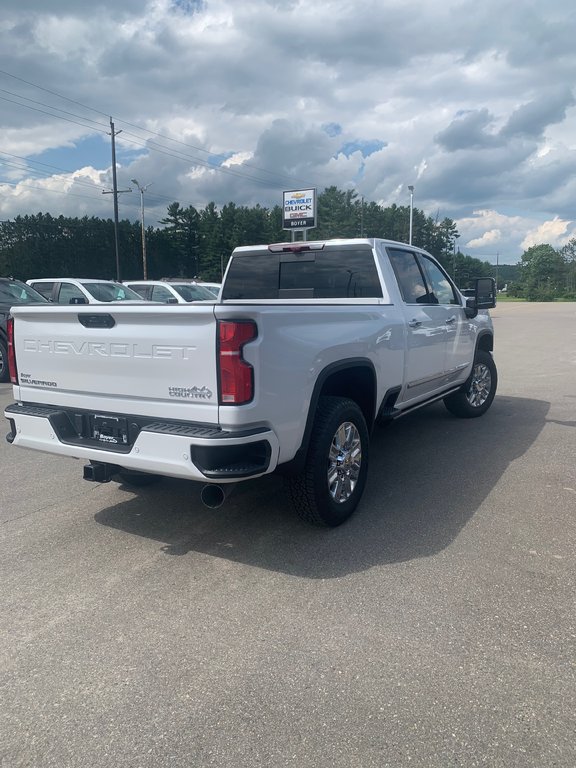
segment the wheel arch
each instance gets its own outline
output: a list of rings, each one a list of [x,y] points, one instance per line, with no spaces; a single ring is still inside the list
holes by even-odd
[[[281,466],[281,472],[290,473],[301,471],[307,452],[315,416],[319,400],[323,396],[337,396],[349,398],[359,406],[364,416],[369,433],[374,425],[376,411],[376,373],[373,363],[365,358],[353,358],[336,362],[329,365],[321,371],[316,381],[312,394],[302,441],[300,447],[291,461]]]
[[[477,339],[476,346],[476,350],[482,350],[488,352],[493,352],[494,344],[494,339],[493,334],[489,331],[485,331],[480,333]]]

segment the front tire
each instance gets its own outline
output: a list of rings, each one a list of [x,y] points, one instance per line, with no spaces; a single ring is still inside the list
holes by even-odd
[[[471,374],[464,385],[457,391],[444,398],[445,408],[454,415],[461,418],[473,418],[481,416],[489,409],[495,396],[497,385],[497,370],[491,354],[483,350],[477,350]]]
[[[320,526],[335,527],[346,521],[356,509],[365,488],[369,456],[369,434],[362,411],[354,401],[346,398],[328,396],[320,398],[314,422],[305,467],[302,473],[288,479],[289,492],[296,512],[306,522]]]

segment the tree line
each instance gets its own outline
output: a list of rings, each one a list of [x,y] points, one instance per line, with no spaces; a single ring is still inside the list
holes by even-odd
[[[541,244],[530,247],[523,253],[517,274],[508,287],[508,295],[523,298],[529,301],[553,301],[557,299],[576,300],[576,238],[572,238],[567,244],[559,249],[554,248],[548,244]]]
[[[117,231],[119,270],[116,261],[116,238],[113,220],[87,216],[75,218],[39,213],[0,222],[0,274],[23,279],[64,276],[113,278],[137,279],[143,276],[141,222],[119,221]],[[236,246],[288,241],[292,234],[282,229],[282,208],[278,205],[271,208],[239,206],[231,202],[219,208],[212,202],[201,210],[174,202],[168,206],[160,227],[147,226],[146,231],[147,272],[150,279],[181,277],[220,281],[230,254]],[[308,233],[308,238],[321,240],[336,237],[378,237],[405,242],[409,240],[410,206],[386,206],[366,201],[351,190],[345,191],[333,186],[318,194],[317,227]],[[494,265],[463,254],[455,247],[459,236],[455,222],[451,219],[428,216],[418,208],[412,210],[412,243],[435,255],[461,288],[468,287],[473,277],[494,276]]]

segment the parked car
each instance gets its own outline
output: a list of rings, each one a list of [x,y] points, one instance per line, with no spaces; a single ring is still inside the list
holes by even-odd
[[[47,299],[58,304],[78,304],[107,303],[115,301],[142,301],[142,297],[124,284],[109,280],[82,278],[42,278],[28,280],[27,284],[35,289]]]
[[[12,306],[24,304],[43,304],[48,303],[47,299],[35,290],[26,284],[16,279],[4,277],[0,279],[0,382],[7,382],[9,378],[7,348],[7,320],[9,312]]]
[[[125,281],[124,284],[139,294],[139,297],[152,301],[167,303],[186,303],[196,301],[214,300],[215,295],[209,288],[204,285],[193,282],[181,281]]]
[[[210,282],[204,282],[202,281],[197,284],[206,288],[212,292],[216,296],[218,296],[220,291],[221,285],[220,283]]]

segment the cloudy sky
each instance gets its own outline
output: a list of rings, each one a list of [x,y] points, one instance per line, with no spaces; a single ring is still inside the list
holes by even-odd
[[[443,0],[224,0],[30,0],[3,0],[0,18],[0,220],[41,212],[71,216],[113,217],[111,163],[111,118],[115,129],[118,190],[134,189],[118,195],[120,218],[139,219],[141,198],[132,178],[145,188],[146,224],[157,225],[171,201],[202,208],[208,203],[271,206],[281,203],[284,190],[334,185],[385,205],[409,205],[408,185],[414,185],[414,206],[433,216],[454,218],[460,230],[460,250],[487,261],[514,264],[528,246],[545,242],[559,247],[576,235],[576,7],[573,0]]]

